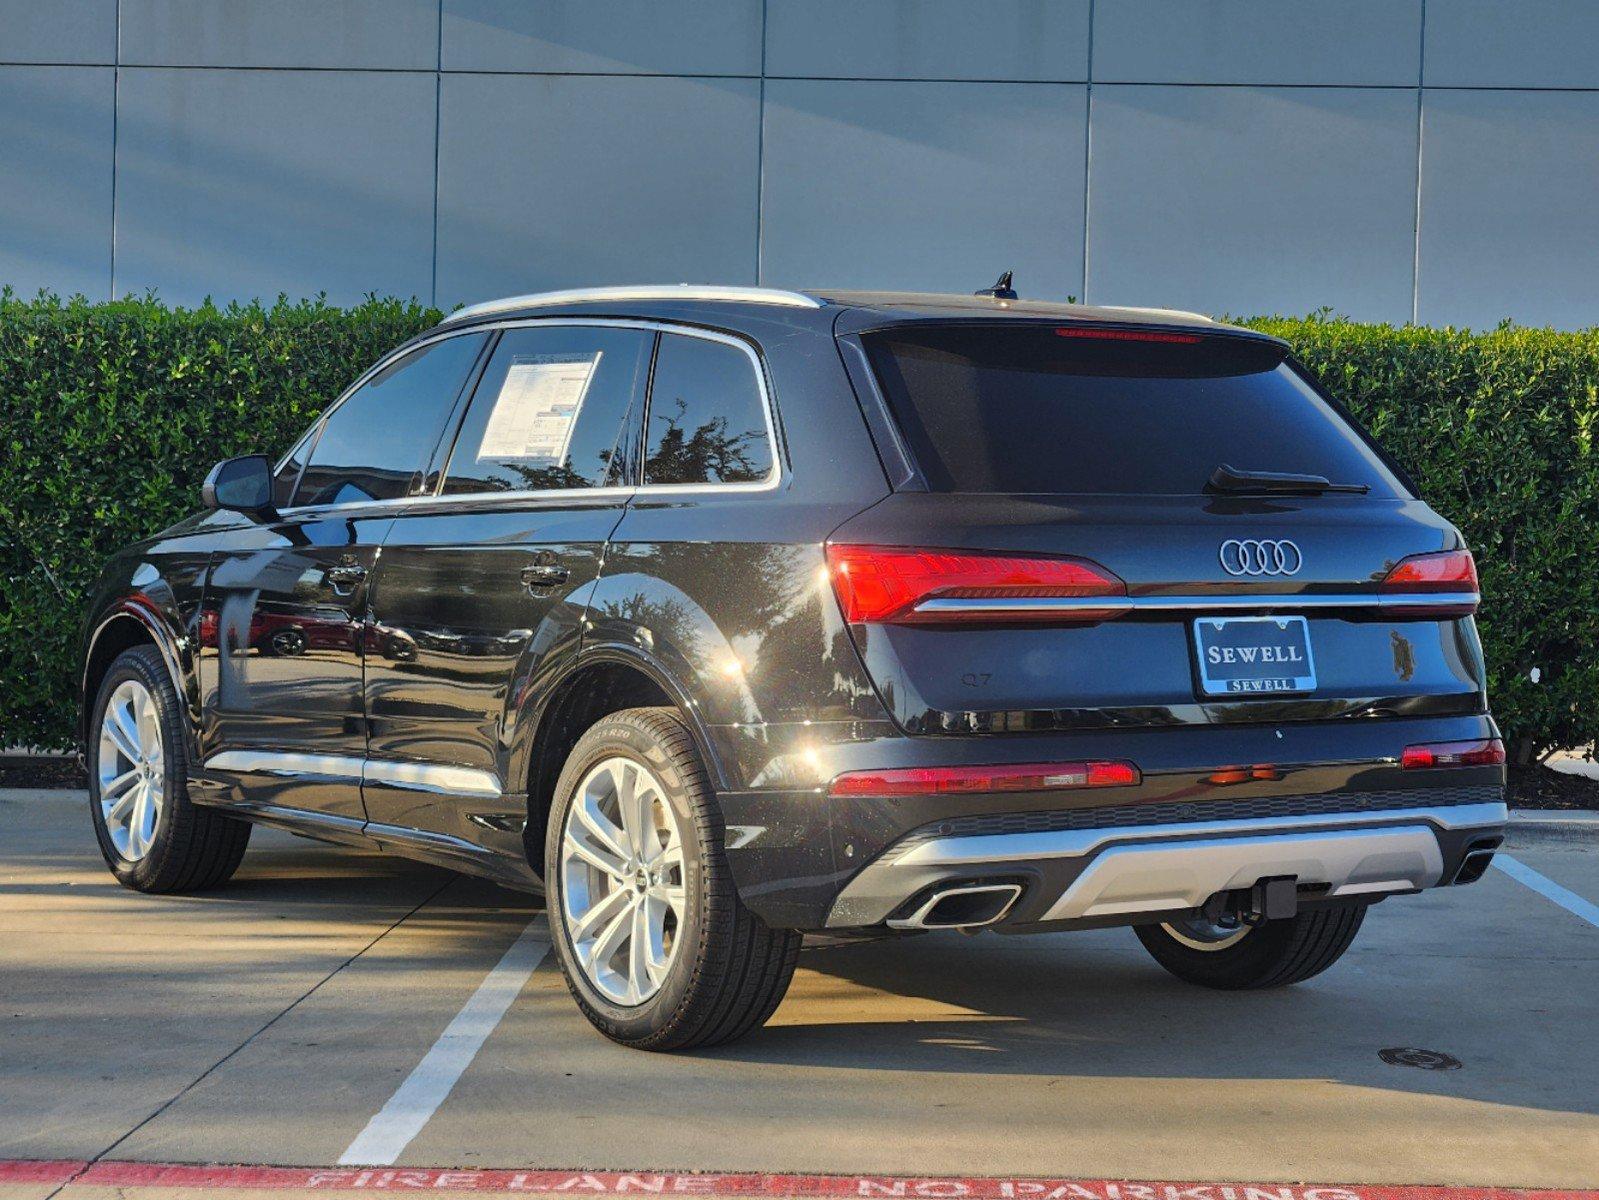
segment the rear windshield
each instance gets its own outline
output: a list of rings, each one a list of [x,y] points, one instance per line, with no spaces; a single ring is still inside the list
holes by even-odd
[[[1367,485],[1375,498],[1403,497],[1406,490],[1366,440],[1288,364],[1276,344],[1235,337],[1158,334],[1173,341],[1125,340],[1129,334],[1081,327],[926,324],[866,334],[864,342],[896,420],[931,489],[943,492],[1005,493],[1198,494],[1222,463],[1235,470],[1321,475],[1336,483]]]

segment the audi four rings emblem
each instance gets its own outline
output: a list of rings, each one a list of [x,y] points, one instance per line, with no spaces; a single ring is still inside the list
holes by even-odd
[[[1222,568],[1233,576],[1288,576],[1296,574],[1302,568],[1303,558],[1297,545],[1292,540],[1252,539],[1229,539],[1221,544],[1219,555]]]

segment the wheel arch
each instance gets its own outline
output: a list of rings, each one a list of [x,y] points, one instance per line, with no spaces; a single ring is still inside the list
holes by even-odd
[[[80,750],[87,746],[92,710],[102,681],[117,657],[127,650],[139,645],[153,645],[159,653],[186,714],[184,729],[189,751],[193,752],[196,726],[195,689],[188,685],[193,675],[186,667],[182,636],[171,629],[160,613],[134,595],[115,603],[100,615],[86,641],[81,677],[78,731]]]
[[[724,787],[724,775],[691,693],[666,667],[641,650],[623,645],[602,645],[585,648],[551,686],[527,726],[530,731],[511,766],[510,776],[527,780],[527,820],[523,841],[532,869],[542,877],[544,838],[555,788],[569,752],[583,732],[609,713],[637,707],[671,707],[684,719],[716,791]]]

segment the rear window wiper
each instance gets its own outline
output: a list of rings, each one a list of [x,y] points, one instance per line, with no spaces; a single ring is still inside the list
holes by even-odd
[[[1332,493],[1365,494],[1370,491],[1369,485],[1358,483],[1336,483],[1323,476],[1317,475],[1235,469],[1227,464],[1221,464],[1214,470],[1206,484],[1206,491],[1233,494],[1302,494],[1307,495]]]

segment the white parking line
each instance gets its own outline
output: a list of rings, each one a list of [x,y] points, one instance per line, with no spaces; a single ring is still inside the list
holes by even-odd
[[[1543,875],[1508,855],[1501,852],[1494,856],[1492,865],[1519,882],[1599,929],[1599,906],[1554,882]]]
[[[391,1165],[429,1121],[502,1018],[550,947],[543,914],[531,921],[402,1084],[340,1157],[340,1165]]]

